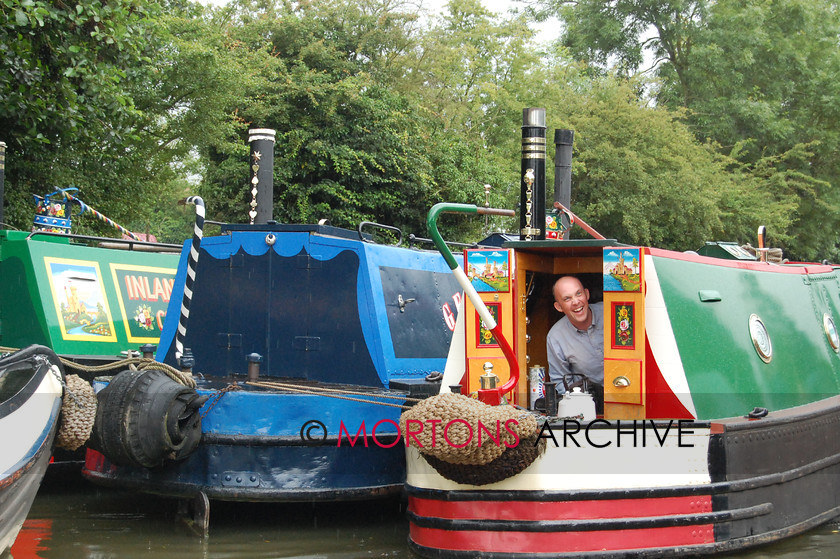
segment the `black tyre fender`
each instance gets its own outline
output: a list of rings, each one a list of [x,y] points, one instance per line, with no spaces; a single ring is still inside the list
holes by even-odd
[[[91,448],[100,452],[111,462],[118,465],[129,465],[131,461],[122,444],[124,436],[123,425],[125,403],[131,393],[131,389],[141,376],[142,371],[125,370],[113,376],[108,385],[97,393],[97,409],[91,437],[87,444]]]
[[[158,370],[120,372],[97,396],[98,406],[90,447],[101,452],[111,462],[118,465],[152,468],[160,466],[168,459],[177,460],[185,458],[195,450],[201,438],[201,418],[198,410],[208,398],[199,396],[195,390],[179,384]]]
[[[149,468],[160,466],[167,459],[175,460],[185,458],[194,451],[201,437],[201,420],[198,410],[207,398],[200,398],[195,391],[174,381],[160,371],[153,370],[147,372],[139,382],[134,385],[125,412],[125,442],[132,460],[136,464]]]

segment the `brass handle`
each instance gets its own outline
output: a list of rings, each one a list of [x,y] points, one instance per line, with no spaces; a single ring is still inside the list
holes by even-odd
[[[615,387],[622,388],[630,386],[631,382],[626,376],[618,376],[613,380],[613,384]]]

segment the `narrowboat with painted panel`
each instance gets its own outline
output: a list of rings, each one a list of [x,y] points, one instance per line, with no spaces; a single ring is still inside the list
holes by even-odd
[[[3,209],[5,144],[0,142],[0,309],[0,351],[10,352],[35,343],[47,347],[58,355],[67,371],[75,401],[93,396],[91,383],[95,375],[155,362],[139,356],[142,346],[157,344],[162,330],[179,256],[180,246],[157,243],[153,235],[131,232],[83,202],[77,188],[59,188],[43,195],[34,195],[34,217],[30,231],[14,230],[4,223]],[[59,437],[49,475],[69,474],[77,476],[84,459],[84,451],[80,449],[89,434],[94,412],[92,406],[80,413],[64,414],[77,419],[77,424],[67,426],[73,436]],[[95,218],[120,234],[122,238],[98,237],[74,234],[71,222]]]
[[[252,136],[252,223],[223,225],[221,235],[203,238],[204,201],[191,199],[197,211],[196,238],[184,245],[168,313],[181,319],[165,322],[157,360],[193,374],[200,407],[190,428],[199,432],[190,448],[172,448],[151,459],[130,449],[146,437],[145,432],[95,427],[95,450],[89,450],[84,475],[94,482],[188,499],[250,501],[304,501],[366,499],[401,492],[405,476],[404,454],[398,445],[397,424],[403,406],[437,392],[452,333],[460,288],[437,251],[377,244],[370,237],[383,233],[377,224],[364,224],[355,232],[326,225],[286,225],[271,221],[271,161],[274,135],[258,129]],[[104,417],[131,414],[145,402],[131,378],[100,381],[99,403]],[[195,519],[204,521],[206,504],[201,504]],[[339,444],[341,433],[354,439]]]
[[[19,348],[34,342],[47,346],[69,361],[88,366],[104,365],[120,359],[130,352],[137,353],[144,344],[157,344],[163,328],[179,255],[169,245],[39,231],[30,232],[2,230],[0,234],[0,280],[4,288],[0,291],[0,347]],[[163,252],[146,252],[135,250],[143,245]],[[119,246],[126,250],[101,247],[102,242]]]
[[[76,188],[59,188],[41,196],[33,194],[35,211],[31,231],[14,230],[5,224],[3,210],[5,143],[0,142],[0,286],[0,349],[17,349],[33,344],[45,345],[65,359],[67,364],[102,365],[113,362],[147,344],[157,344],[162,330],[174,279],[180,246],[157,243],[153,235],[132,232],[83,202]],[[80,218],[99,220],[120,234],[120,239],[73,234],[72,222]]]
[[[497,250],[466,251],[467,273],[456,271],[467,295],[446,369],[442,392],[408,411],[401,418],[407,456],[411,548],[424,557],[630,557],[702,555],[738,550],[796,535],[840,515],[840,338],[836,329],[840,310],[838,268],[823,264],[772,263],[761,257],[769,251],[759,242],[758,257],[731,243],[709,243],[695,253],[681,253],[596,238],[585,240],[543,239],[542,224],[535,219],[522,224],[522,236],[505,241]],[[546,334],[559,317],[551,289],[557,277],[575,275],[603,310],[603,411],[597,414],[592,397],[578,388],[555,390],[565,379],[547,370]],[[529,197],[543,197],[539,167],[545,156],[534,137],[545,136],[543,109],[527,109],[523,131],[522,208],[529,208]],[[509,281],[477,282],[490,264],[508,270]],[[554,197],[562,218],[590,229],[571,212],[557,190]],[[446,204],[433,209],[429,220],[433,230],[440,212],[471,210]],[[571,145],[558,145],[558,160],[570,157]],[[474,392],[485,405],[463,396]]]
[[[29,346],[19,351],[0,354],[0,445],[4,451],[0,455],[0,556],[4,556],[11,547],[25,520],[49,463],[58,427],[63,395],[64,371],[58,356],[48,348],[41,346]]]

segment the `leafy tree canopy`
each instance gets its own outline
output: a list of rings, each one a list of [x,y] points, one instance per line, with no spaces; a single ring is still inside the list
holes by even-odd
[[[788,210],[785,226],[772,232],[797,259],[838,258],[837,238],[824,232],[837,230],[840,207],[836,169],[840,126],[837,115],[840,86],[834,77],[840,72],[840,51],[835,47],[840,27],[840,16],[834,2],[795,0],[708,1],[704,0],[612,0],[607,2],[546,0],[540,3],[544,14],[557,14],[566,24],[562,40],[572,53],[607,72],[612,64],[628,74],[641,68],[644,60],[655,61],[660,88],[653,90],[656,103],[678,111],[685,108],[684,118],[700,142],[713,141],[720,155],[731,159],[733,176],[742,179],[748,175],[755,188],[751,195],[759,198],[771,190],[780,199],[799,198],[796,205],[780,204]],[[741,221],[732,214],[727,223]]]
[[[379,221],[422,235],[427,208],[439,201],[484,203],[484,184],[492,184],[491,205],[513,207],[518,203],[521,114],[524,107],[546,107],[550,126],[576,130],[573,209],[605,234],[626,242],[693,249],[709,238],[750,242],[759,223],[795,258],[837,258],[840,199],[837,186],[840,51],[835,47],[840,21],[832,3],[824,0],[608,0],[540,0],[537,16],[559,15],[564,21],[562,43],[538,46],[524,16],[490,14],[478,0],[451,0],[443,14],[423,19],[412,2],[400,0],[239,0],[212,10],[186,0],[95,0],[86,3],[0,0],[0,128],[9,147],[6,174],[6,222],[25,229],[32,218],[31,194],[76,185],[83,200],[132,229],[177,242],[189,233],[190,211],[176,208],[175,201],[193,192],[206,197],[210,219],[239,222],[247,221],[247,129],[276,128],[274,216],[285,222],[311,222],[327,217],[335,225],[353,227],[361,220]],[[443,227],[448,237],[471,241],[481,236],[483,222],[453,219]],[[80,232],[104,233],[101,223],[77,219]],[[655,61],[652,80],[633,75]],[[493,225],[515,228],[515,220],[498,220]]]

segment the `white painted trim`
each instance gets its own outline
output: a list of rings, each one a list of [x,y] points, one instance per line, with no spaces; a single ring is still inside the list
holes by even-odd
[[[647,427],[643,446],[641,427],[634,429],[632,421],[622,421],[623,434],[618,435],[615,429],[593,429],[585,436],[586,423],[580,424],[581,430],[573,438],[582,446],[576,447],[569,438],[564,442],[562,428],[552,431],[558,446],[548,437],[546,452],[518,475],[496,483],[480,486],[458,484],[441,476],[428,463],[414,446],[407,447],[407,484],[417,488],[448,490],[516,491],[557,491],[659,488],[706,485],[711,483],[708,467],[709,428],[685,427],[683,433],[678,433],[676,420],[666,436],[664,426],[658,435],[665,440],[661,445],[651,429]],[[631,431],[637,431],[635,445]],[[619,435],[622,446],[616,446]]]
[[[17,466],[22,457],[26,456],[37,443],[53,419],[52,414],[53,406],[56,400],[61,398],[62,392],[62,386],[51,370],[44,377],[35,392],[16,410],[7,416],[0,419],[0,438],[3,448],[0,454],[0,480],[13,473],[10,469]]]
[[[644,261],[644,279],[646,284],[645,305],[645,326],[652,353],[657,365],[669,387],[693,418],[697,418],[697,414],[685,373],[662,292],[653,257],[645,254]]]
[[[464,298],[462,298],[456,308],[457,317],[455,327],[453,332],[440,389],[440,393],[446,393],[450,392],[450,386],[459,384],[466,370],[466,331],[464,307]]]
[[[496,328],[497,324],[495,320],[488,310],[485,303],[482,300],[463,270],[459,267],[453,269],[453,274],[464,290],[466,296],[469,298],[487,329],[492,330]]]

